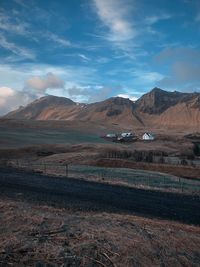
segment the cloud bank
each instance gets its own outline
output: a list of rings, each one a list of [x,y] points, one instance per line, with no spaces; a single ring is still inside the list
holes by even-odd
[[[175,89],[185,91],[200,91],[200,60],[199,62],[200,54],[200,50],[192,48],[170,48],[164,50],[155,57],[157,64],[164,64],[169,67],[169,75],[162,78],[157,84],[159,86],[163,88]]]
[[[54,74],[52,73],[47,73],[46,75],[42,77],[40,76],[35,76],[26,81],[25,86],[25,88],[31,88],[36,91],[42,93],[43,93],[48,89],[60,88],[64,88],[64,81]]]
[[[129,16],[129,10],[127,6],[126,5],[125,6],[123,1],[119,0],[93,0],[98,15],[103,24],[109,29],[110,33],[107,37],[110,41],[117,42],[122,42],[127,41],[131,39],[136,35],[136,31],[133,29],[132,24],[128,21],[127,17]]]
[[[0,115],[3,115],[9,112],[9,111],[17,109],[20,106],[26,105],[37,98],[36,97],[36,96],[31,94],[27,92],[18,91],[8,87],[0,87]]]

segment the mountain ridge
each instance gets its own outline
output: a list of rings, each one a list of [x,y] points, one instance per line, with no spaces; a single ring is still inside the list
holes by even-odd
[[[161,126],[182,125],[186,123],[192,127],[198,128],[200,124],[200,93],[194,92],[195,93],[170,92],[157,88],[153,88],[150,92],[145,94],[134,102],[127,98],[117,97],[112,97],[102,101],[89,104],[77,103],[68,98],[49,95],[36,100],[24,107],[22,107],[5,115],[3,118],[40,120],[77,120],[90,121],[124,124],[128,125],[132,124],[136,126],[157,125]]]

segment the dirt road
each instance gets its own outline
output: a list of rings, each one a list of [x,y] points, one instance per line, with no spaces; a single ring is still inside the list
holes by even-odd
[[[92,210],[99,211],[108,211],[130,214],[136,214],[147,217],[155,217],[165,219],[180,221],[186,223],[200,225],[200,196],[189,196],[172,193],[167,193],[148,190],[130,188],[122,186],[117,186],[86,181],[70,178],[47,177],[38,174],[21,172],[13,169],[0,169],[0,196],[5,196],[16,199],[22,198],[28,201],[62,207],[68,207],[74,209],[86,211]]]

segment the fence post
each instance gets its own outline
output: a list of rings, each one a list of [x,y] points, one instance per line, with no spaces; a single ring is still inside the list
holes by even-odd
[[[45,162],[43,162],[44,166],[44,172],[46,175],[46,166]]]
[[[69,172],[68,168],[68,164],[66,164],[65,167],[66,176],[68,179],[68,170]]]

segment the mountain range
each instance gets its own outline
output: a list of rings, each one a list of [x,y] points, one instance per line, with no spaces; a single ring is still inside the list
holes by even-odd
[[[165,91],[159,88],[155,88],[148,93],[145,94],[136,101],[134,102],[128,99],[119,97],[113,97],[100,102],[93,103],[91,104],[77,103],[67,98],[52,96],[46,96],[36,100],[24,107],[20,107],[20,108],[7,114],[4,118],[17,119],[40,120],[68,120],[72,121],[75,120],[90,121],[113,124],[114,123],[124,125],[133,125],[138,127],[147,126],[161,126],[176,127],[180,126],[191,127],[198,129],[200,128],[200,93],[193,93],[171,92]]]

